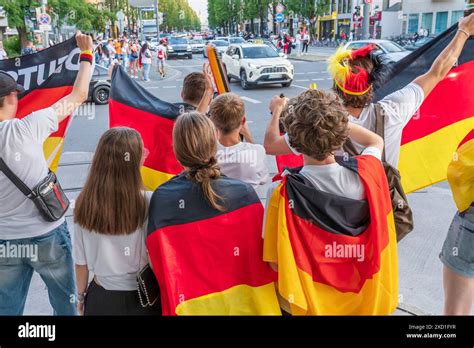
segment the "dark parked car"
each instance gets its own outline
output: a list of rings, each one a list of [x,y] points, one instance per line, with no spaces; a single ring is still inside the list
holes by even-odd
[[[193,56],[192,47],[187,39],[183,37],[171,37],[168,42],[167,51],[168,57],[169,59],[179,57],[186,57],[191,60]]]
[[[100,105],[104,105],[108,103],[111,85],[111,81],[108,73],[108,69],[98,65],[95,65],[95,67],[90,84],[89,89],[89,100],[93,101],[96,104]]]

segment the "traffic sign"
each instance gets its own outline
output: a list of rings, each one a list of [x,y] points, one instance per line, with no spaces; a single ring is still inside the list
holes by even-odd
[[[39,16],[38,20],[40,25],[42,24],[45,25],[50,25],[51,23],[51,17],[46,13],[41,13]]]
[[[279,3],[276,7],[276,12],[279,13],[283,13],[285,9],[285,6],[283,4]]]
[[[40,24],[39,26],[39,30],[42,31],[46,32],[48,31],[52,31],[52,28],[50,24]]]
[[[283,22],[285,17],[283,13],[278,13],[275,18],[276,18],[276,21],[280,23],[282,23]]]

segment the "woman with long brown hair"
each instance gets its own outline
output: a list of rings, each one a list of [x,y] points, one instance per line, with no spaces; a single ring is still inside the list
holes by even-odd
[[[137,290],[137,274],[148,262],[145,244],[145,227],[150,196],[145,192],[140,172],[144,157],[144,150],[141,136],[137,131],[127,128],[114,128],[107,131],[100,139],[84,189],[77,198],[74,210],[74,257],[76,265],[76,274],[78,293],[78,312],[85,315],[141,315],[155,313],[153,309],[143,309],[139,301]],[[95,276],[88,286],[89,272]]]

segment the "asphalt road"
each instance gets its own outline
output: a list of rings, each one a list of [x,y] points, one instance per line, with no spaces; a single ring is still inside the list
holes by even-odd
[[[443,303],[442,278],[441,279],[442,265],[437,258],[455,210],[448,184],[442,183],[412,194],[409,198],[415,217],[415,231],[399,244],[399,269],[400,309],[396,314],[441,314]],[[69,196],[73,199],[77,194],[77,189],[81,187],[87,173],[87,164],[80,164],[90,160],[101,134],[108,129],[108,106],[88,106],[86,110],[75,118],[66,138],[62,159],[62,166],[58,173],[65,189],[70,189]],[[313,62],[293,61],[296,73],[293,85],[289,88],[283,88],[279,86],[254,89],[246,91],[242,90],[238,82],[231,82],[231,90],[242,97],[246,104],[247,116],[252,131],[257,142],[262,143],[266,126],[269,119],[268,103],[273,96],[283,93],[288,97],[296,96],[314,82],[322,89],[328,89],[332,86],[324,62]],[[173,60],[168,63],[176,71],[163,81],[159,80],[155,72],[152,76],[152,81],[145,84],[146,88],[159,98],[172,102],[180,102],[180,92],[184,77],[190,72],[200,71],[205,60],[199,54],[192,60]],[[49,305],[44,285],[38,276],[34,276],[25,310],[25,314],[50,314],[52,311]],[[274,167],[274,161],[269,158],[269,165]]]

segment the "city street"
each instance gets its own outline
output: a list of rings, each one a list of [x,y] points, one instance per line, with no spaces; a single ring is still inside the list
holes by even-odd
[[[443,302],[442,277],[442,266],[438,258],[439,253],[450,223],[455,212],[455,208],[447,182],[412,194],[409,198],[415,217],[415,231],[399,244],[399,269],[400,303],[396,315],[442,314]],[[83,185],[91,158],[100,136],[108,127],[108,106],[94,106],[92,114],[80,115],[74,119],[67,135],[59,170],[60,179],[70,198],[74,199]],[[311,62],[292,60],[296,74],[293,84],[290,88],[268,87],[244,91],[236,81],[231,83],[231,90],[240,95],[246,103],[248,120],[256,142],[262,143],[266,126],[269,120],[268,103],[272,96],[283,93],[288,97],[293,97],[304,91],[312,83],[317,83],[319,89],[330,89],[331,81],[326,71],[325,61]],[[146,89],[163,100],[174,102],[180,102],[180,91],[184,78],[188,73],[201,70],[205,59],[200,55],[195,55],[193,60],[174,60],[169,62],[170,72],[168,77],[161,81],[155,72],[152,76],[152,82],[145,83]],[[36,274],[30,288],[25,314],[51,314],[52,310],[49,304],[44,284]],[[276,170],[274,158],[268,155],[267,162],[272,172]],[[71,212],[68,214],[68,221],[72,232]],[[260,197],[264,197],[265,187],[259,193]]]

